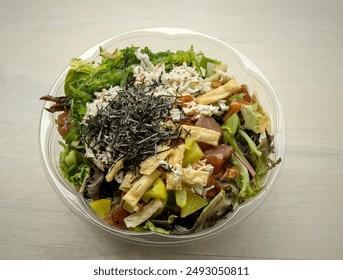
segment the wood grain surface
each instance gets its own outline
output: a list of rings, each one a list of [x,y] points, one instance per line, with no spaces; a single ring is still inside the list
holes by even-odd
[[[1,0],[0,5],[0,234],[0,259],[343,259],[343,185],[342,180],[343,156],[343,85],[343,2],[338,0],[324,1],[267,0],[257,1],[244,0],[238,1],[178,1],[120,1],[39,1]],[[43,104],[38,100],[40,96],[47,94],[55,80],[68,64],[70,58],[78,55],[91,46],[116,34],[135,29],[160,26],[186,28],[205,33],[220,39],[239,49],[254,61],[267,76],[277,92],[284,110],[287,126],[287,154],[278,184],[263,205],[251,216],[231,230],[222,233],[210,240],[189,245],[169,248],[139,246],[118,240],[109,234],[89,225],[74,215],[60,200],[51,188],[43,170],[39,155],[38,132],[40,116]]]

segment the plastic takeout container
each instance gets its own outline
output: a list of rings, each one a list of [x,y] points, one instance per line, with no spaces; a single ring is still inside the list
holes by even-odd
[[[99,46],[111,52],[132,45],[140,47],[148,46],[152,51],[175,50],[188,50],[192,44],[196,51],[202,51],[207,56],[219,60],[228,65],[230,75],[236,78],[239,83],[247,84],[250,91],[256,90],[261,104],[271,119],[271,134],[274,135],[275,152],[272,156],[276,159],[280,157],[283,159],[285,153],[286,139],[286,133],[284,116],[276,92],[260,69],[249,59],[235,48],[219,40],[203,34],[185,29],[165,28],[153,28],[124,33],[105,40],[88,49],[78,57],[87,61],[99,60]],[[95,214],[81,194],[76,191],[59,173],[59,154],[62,148],[58,143],[61,138],[58,133],[55,121],[56,116],[43,109],[41,117],[40,130],[40,148],[42,162],[47,176],[55,192],[71,211],[84,220],[93,225],[111,233],[117,237],[132,242],[151,245],[166,245],[188,243],[211,237],[217,233],[229,229],[246,218],[258,208],[270,193],[276,184],[282,166],[282,162],[269,172],[264,181],[265,188],[254,198],[240,205],[236,210],[217,222],[214,226],[204,229],[200,232],[186,235],[166,235],[153,232],[138,233],[125,230],[108,225]],[[49,94],[53,96],[64,96],[64,80],[70,67],[67,67],[53,85]]]

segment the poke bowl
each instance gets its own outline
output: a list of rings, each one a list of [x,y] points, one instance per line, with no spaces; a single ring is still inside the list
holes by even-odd
[[[42,97],[46,102],[42,111],[39,136],[41,159],[48,179],[55,192],[70,210],[83,220],[124,240],[135,243],[153,245],[172,245],[192,242],[211,237],[218,233],[231,228],[254,212],[268,196],[276,184],[282,167],[286,142],[285,120],[277,94],[266,77],[252,61],[235,48],[215,38],[190,30],[171,28],[153,28],[124,33],[107,39],[95,45],[73,60],[57,79],[47,96]]]

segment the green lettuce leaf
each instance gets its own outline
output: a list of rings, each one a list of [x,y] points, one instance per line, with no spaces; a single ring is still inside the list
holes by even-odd
[[[229,208],[232,204],[232,199],[228,198],[224,190],[221,190],[210,202],[203,210],[198,218],[195,223],[192,229],[193,232],[197,232],[204,228],[205,227],[209,226],[222,215],[226,212],[227,212]]]
[[[68,96],[72,94],[72,89],[71,91],[70,85],[86,78],[87,77],[92,73],[95,71],[95,67],[91,64],[85,62],[80,59],[75,58],[70,61],[70,68],[67,74],[65,81],[64,87],[65,95]]]
[[[237,114],[238,113],[235,113],[227,119],[225,123],[221,126],[221,128],[223,132],[223,138],[224,142],[229,144],[235,151],[237,153],[242,157],[244,158],[244,156],[241,150],[240,150],[236,141],[236,133],[240,126],[240,120]]]
[[[252,157],[252,159],[256,167],[255,166],[256,175],[252,180],[252,181],[255,185],[257,188],[261,188],[263,180],[267,174],[269,170],[270,170],[274,167],[281,162],[281,158],[280,158],[276,160],[271,159],[271,154],[274,153],[273,138],[273,136],[269,135],[267,131],[266,133],[266,137],[263,139],[261,141],[257,148],[261,152],[261,156],[257,157],[259,156]]]
[[[244,202],[256,196],[261,190],[260,186],[256,184],[254,180],[250,180],[250,178],[248,170],[244,164],[233,154],[232,157],[232,161],[233,165],[239,168],[240,172],[239,176],[236,178],[236,182],[239,190],[238,193],[235,198],[233,203],[233,207],[234,209],[239,205]]]
[[[249,129],[255,132],[256,133],[263,133],[267,128],[268,130],[269,122],[270,122],[269,118],[261,108],[258,103],[259,102],[256,102],[252,104],[246,104],[242,103],[241,106],[241,110],[244,120],[244,125],[243,125],[245,129]]]
[[[165,234],[169,234],[171,232],[168,230],[166,230],[162,228],[158,227],[157,227],[149,220],[147,220],[145,224],[142,228],[146,230],[156,232]]]
[[[258,149],[255,144],[254,142],[244,130],[240,129],[238,131],[239,135],[240,135],[244,138],[247,143],[249,147],[251,152],[255,154],[256,156],[260,157],[262,154]]]

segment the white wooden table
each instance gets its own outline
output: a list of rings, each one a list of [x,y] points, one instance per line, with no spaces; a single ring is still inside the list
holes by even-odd
[[[326,1],[271,1],[223,1],[156,1],[39,1],[1,0],[0,5],[0,242],[0,259],[343,259],[343,185],[342,181],[343,155],[343,89],[342,85],[343,75],[343,2],[338,0]],[[45,175],[39,158],[38,131],[42,102],[38,100],[40,96],[47,94],[52,84],[68,63],[70,58],[78,55],[87,48],[104,39],[125,31],[159,26],[189,28],[218,38],[239,49],[254,61],[268,77],[279,95],[285,114],[288,132],[287,155],[282,173],[275,189],[265,202],[254,214],[231,230],[223,233],[209,241],[174,248],[142,247],[117,240],[109,234],[92,227],[78,218],[67,209],[52,190]]]

